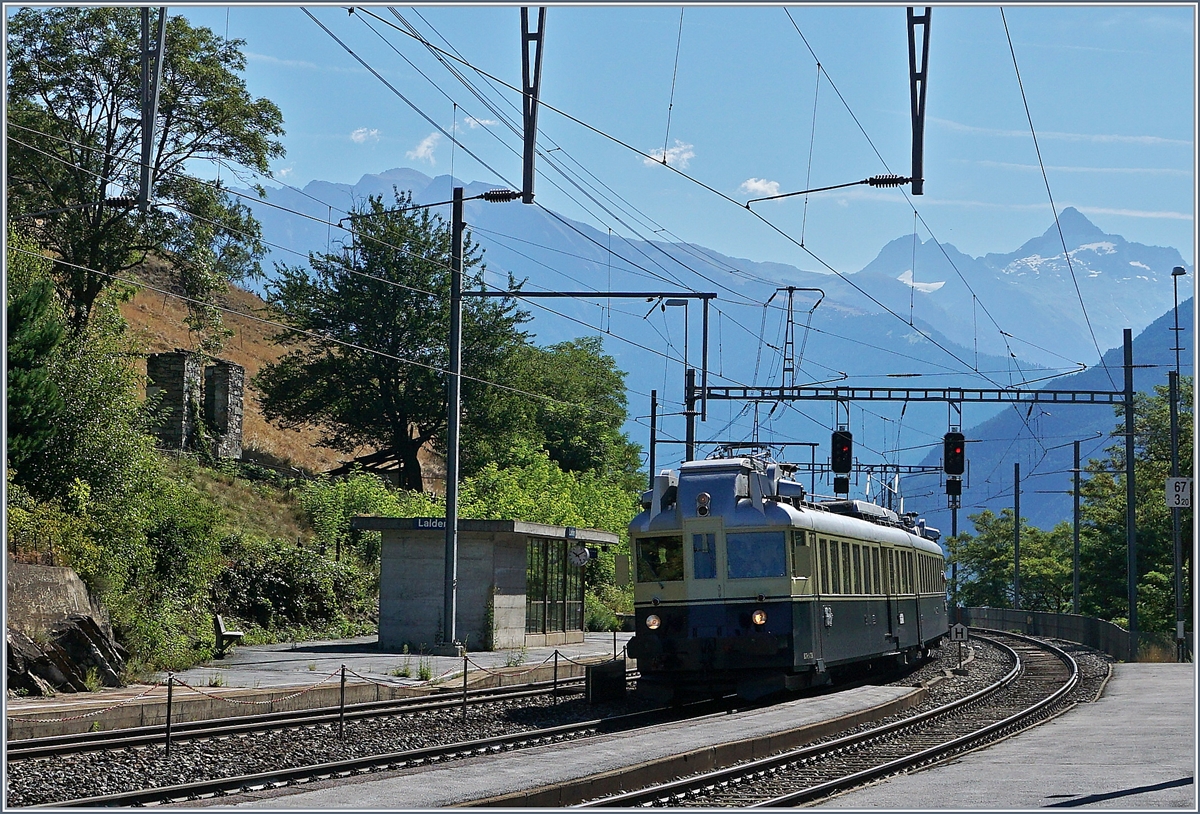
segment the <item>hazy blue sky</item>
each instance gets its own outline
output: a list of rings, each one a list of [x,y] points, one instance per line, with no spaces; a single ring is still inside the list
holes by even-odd
[[[911,147],[905,7],[795,7],[721,7],[692,6],[680,7],[567,7],[548,8],[545,37],[542,101],[647,153],[669,149],[668,162],[735,200],[852,181],[883,172],[909,173]],[[1004,12],[1057,209],[1074,205],[1101,228],[1138,242],[1176,247],[1189,262],[1195,262],[1195,5],[1009,7]],[[345,7],[310,7],[311,12],[439,126],[450,132],[457,102],[457,134],[492,170],[465,154],[354,59],[298,7],[171,7],[219,33],[244,39],[250,91],[277,101],[285,116],[287,156],[274,167],[280,178],[300,186],[313,179],[354,182],[362,175],[404,165],[461,179],[520,185],[520,141],[414,39]],[[999,6],[936,7],[931,17],[924,196],[911,198],[934,235],[972,255],[1009,251],[1050,224],[1052,216]],[[656,227],[732,255],[820,269],[813,259],[729,201],[544,107],[538,145],[566,163],[581,166],[624,198]],[[854,187],[803,198],[757,205],[760,212],[839,271],[858,271],[890,239],[914,231],[913,207],[901,191]],[[521,82],[519,7],[396,7],[424,36],[513,85]],[[579,206],[584,197],[541,161],[537,186],[538,202],[603,229],[623,230],[617,222],[589,215]],[[493,85],[488,92],[518,121],[519,94]],[[384,6],[369,11],[401,26]]]

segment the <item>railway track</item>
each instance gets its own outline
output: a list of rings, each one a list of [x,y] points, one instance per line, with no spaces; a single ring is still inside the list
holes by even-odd
[[[175,723],[171,728],[171,742],[221,737],[376,717],[460,708],[463,704],[462,692],[442,692],[436,697],[407,698],[345,705],[344,714],[339,707],[334,707],[240,716],[220,719]],[[91,751],[142,747],[164,743],[166,736],[166,725],[152,726],[14,740],[7,743],[7,757],[9,762]],[[570,678],[552,682],[533,682],[516,687],[486,688],[467,691],[467,704],[474,705],[511,701],[553,694],[574,694],[583,690],[584,678]],[[638,676],[636,671],[627,671],[630,681]]]
[[[873,729],[744,764],[585,803],[578,807],[792,807],[812,802],[887,776],[927,766],[1008,736],[1062,712],[1074,704],[1066,699],[1079,680],[1079,669],[1073,658],[1061,649],[1028,637],[996,633],[1011,642],[1006,644],[990,636],[976,636],[1009,651],[1016,664],[1009,673],[993,684],[971,695],[926,712]]]
[[[266,790],[368,774],[444,764],[453,760],[491,755],[646,726],[695,715],[714,713],[723,709],[723,703],[711,701],[674,709],[656,709],[474,740],[249,774],[214,778],[174,785],[167,785],[74,799],[42,802],[32,808],[153,806],[168,803],[196,802],[233,794]]]

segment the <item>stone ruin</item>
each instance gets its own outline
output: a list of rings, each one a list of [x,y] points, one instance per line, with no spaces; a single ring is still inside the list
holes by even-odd
[[[204,429],[212,440],[212,454],[218,458],[240,458],[242,453],[242,435],[245,368],[227,360],[213,359],[206,366],[200,354],[176,348],[174,352],[150,354],[147,359],[148,396],[164,392],[160,408],[162,419],[155,429],[161,447],[173,450],[196,451],[200,429]]]

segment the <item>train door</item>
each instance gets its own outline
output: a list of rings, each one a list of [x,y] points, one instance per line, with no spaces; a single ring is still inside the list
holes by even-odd
[[[885,594],[885,601],[887,620],[887,637],[894,642],[898,641],[896,633],[896,614],[894,606],[897,587],[895,557],[895,549],[887,546],[884,550],[883,564],[884,568]]]

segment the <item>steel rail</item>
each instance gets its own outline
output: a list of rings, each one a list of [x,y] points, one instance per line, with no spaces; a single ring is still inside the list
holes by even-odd
[[[574,806],[579,808],[640,807],[677,802],[696,790],[726,784],[743,777],[771,772],[780,767],[795,763],[814,762],[827,755],[850,750],[874,741],[883,740],[908,728],[914,728],[965,711],[986,701],[1000,691],[1014,684],[1025,672],[1025,667],[1015,650],[989,637],[976,636],[1006,650],[1014,661],[1014,667],[998,681],[965,697],[917,715],[825,743],[807,746],[769,757],[647,788],[593,800]],[[956,753],[990,734],[1015,725],[1060,699],[1078,683],[1078,666],[1069,654],[1043,642],[1005,633],[1049,650],[1068,665],[1070,677],[1054,694],[1029,708],[967,735],[880,766],[835,779],[799,792],[752,804],[747,807],[784,806],[827,795],[885,774],[895,773],[910,765],[927,764],[944,758],[937,755],[951,749]]]
[[[188,783],[33,805],[28,808],[58,808],[135,806],[202,799],[224,794],[283,787],[288,785],[346,777],[373,772],[395,770],[454,759],[487,755],[647,725],[707,713],[720,707],[722,701],[708,701],[677,708],[662,708],[470,741],[304,766],[248,775],[233,776]]]
[[[1069,677],[1056,691],[1027,708],[973,732],[884,764],[798,791],[748,806],[752,808],[793,806],[867,783],[873,780],[896,773],[939,763],[961,752],[981,746],[1005,734],[1011,734],[1029,726],[1078,685],[1079,678],[1078,665],[1070,654],[1044,642],[1039,643],[1063,661],[1069,670]],[[1006,634],[1031,642],[1036,641],[1016,634]]]
[[[162,742],[165,736],[166,725],[153,725],[96,732],[88,732],[14,740],[7,743],[7,759],[13,761],[64,755],[74,753],[150,745]],[[172,742],[315,725],[338,720],[342,715],[339,707],[328,706],[314,709],[253,714],[172,724]],[[440,690],[437,698],[406,698],[346,704],[344,719],[358,719],[462,707],[462,691]],[[553,681],[541,681],[516,686],[483,688],[468,691],[468,705],[547,695],[555,690]],[[583,676],[560,679],[557,684],[558,692],[576,693],[585,680]],[[627,679],[637,678],[637,671],[627,671]]]

